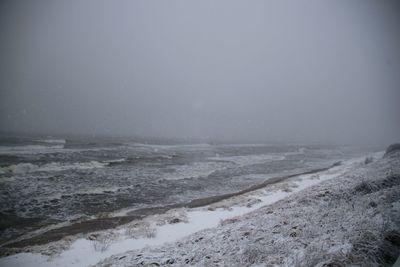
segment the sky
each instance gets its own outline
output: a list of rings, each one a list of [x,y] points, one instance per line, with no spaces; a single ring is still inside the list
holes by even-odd
[[[129,1],[77,0],[53,1],[49,0],[29,1],[3,0],[0,5],[0,131],[20,133],[71,134],[202,139],[209,140],[259,142],[356,143],[390,143],[400,140],[400,5],[393,1],[312,0],[240,1],[233,0],[205,1]]]

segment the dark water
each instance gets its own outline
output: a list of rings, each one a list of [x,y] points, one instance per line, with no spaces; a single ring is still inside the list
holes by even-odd
[[[211,145],[207,144],[187,145],[155,145],[141,144],[125,140],[76,139],[16,138],[1,138],[0,145],[0,221],[2,241],[13,238],[16,234],[35,229],[45,224],[79,218],[83,216],[95,216],[128,208],[141,208],[182,202],[198,198],[237,191],[258,183],[270,177],[326,166],[336,161],[356,156],[366,152],[362,150],[346,147],[286,145]]]

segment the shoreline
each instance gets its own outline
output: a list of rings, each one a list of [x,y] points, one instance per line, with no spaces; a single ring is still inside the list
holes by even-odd
[[[69,266],[74,265],[89,266],[111,256],[133,249],[142,249],[147,246],[153,247],[178,240],[205,229],[214,228],[222,224],[226,221],[235,220],[235,218],[252,212],[266,205],[270,205],[302,190],[326,180],[336,177],[358,162],[363,160],[359,158],[346,161],[346,164],[332,166],[318,173],[308,171],[301,175],[292,175],[284,181],[274,183],[268,186],[222,200],[206,206],[187,208],[173,209],[161,215],[149,215],[138,224],[134,222],[112,229],[95,233],[85,237],[80,236],[76,239],[65,239],[42,246],[33,246],[29,253],[20,253],[0,259],[1,262],[14,266],[27,266],[27,262],[42,266],[52,266],[56,265]],[[132,228],[135,235],[130,235]]]
[[[326,171],[341,164],[341,162],[337,162],[329,166],[284,176],[272,177],[260,183],[236,192],[201,198],[192,200],[188,202],[169,205],[144,208],[130,211],[124,216],[116,216],[104,218],[98,218],[80,222],[52,229],[35,236],[12,242],[7,242],[0,247],[5,248],[22,248],[31,246],[42,245],[58,241],[66,237],[82,234],[89,234],[93,232],[111,229],[131,222],[137,220],[142,220],[149,216],[163,214],[170,210],[182,208],[195,208],[207,206],[233,197],[238,196],[266,187],[266,186],[281,182],[291,178],[310,174],[314,174]]]

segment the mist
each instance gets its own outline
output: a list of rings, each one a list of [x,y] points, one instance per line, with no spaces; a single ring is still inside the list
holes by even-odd
[[[400,134],[400,5],[393,1],[225,1],[3,1],[0,5],[0,131],[22,133],[106,135],[258,142],[388,143],[398,141]]]

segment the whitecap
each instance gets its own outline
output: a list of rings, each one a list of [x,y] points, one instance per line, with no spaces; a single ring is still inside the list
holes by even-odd
[[[121,158],[119,159],[115,159],[102,161],[105,163],[109,163],[107,164],[114,163],[121,163],[126,161],[126,160],[125,158]]]
[[[50,153],[60,151],[64,148],[64,145],[59,144],[61,145],[52,145],[48,146],[42,145],[35,145],[15,146],[0,146],[0,155],[27,154],[28,154]]]
[[[80,170],[97,168],[101,168],[106,166],[110,163],[105,163],[94,161],[89,162],[67,163],[52,162],[42,165],[37,165],[30,163],[21,163],[0,168],[0,174],[5,174],[9,173],[14,174],[22,174],[36,172],[55,172],[69,170],[71,169]]]
[[[44,139],[40,140],[37,140],[40,142],[53,144],[54,143],[61,144],[65,144],[66,142],[66,140],[64,139]]]
[[[229,161],[234,163],[240,166],[243,166],[255,164],[260,164],[268,162],[275,161],[284,160],[285,156],[283,155],[271,154],[261,154],[257,155],[236,156],[230,156],[222,157],[218,156],[209,158],[210,160],[225,161]]]

